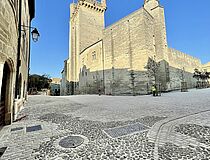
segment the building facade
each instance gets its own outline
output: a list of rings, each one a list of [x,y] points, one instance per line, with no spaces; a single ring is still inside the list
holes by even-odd
[[[50,87],[50,95],[55,96],[60,96],[60,91],[61,79],[59,78],[51,78]]]
[[[0,89],[1,87],[0,94],[1,101],[0,110],[0,127],[4,124],[10,124],[15,119],[18,112],[21,108],[27,97],[26,98],[27,93],[28,73],[30,54],[30,29],[25,26],[30,26],[31,21],[34,17],[34,4],[35,6],[34,0],[1,0],[0,3]]]
[[[93,0],[78,0],[77,4],[71,4],[70,22],[69,53],[69,58],[66,62],[67,81],[71,84],[71,94],[90,94],[97,93],[100,88],[105,94],[114,95],[135,95],[146,94],[150,92],[150,87],[155,83],[160,85],[162,91],[167,91],[180,89],[181,85],[181,82],[187,82],[188,89],[196,86],[196,81],[193,77],[193,73],[195,68],[201,69],[202,65],[200,60],[189,55],[168,47],[167,40],[165,20],[164,9],[160,4],[159,0],[145,0],[143,6],[138,10],[115,23],[105,28],[104,15],[106,8],[106,1],[104,0],[100,2]],[[156,65],[151,65],[151,62]]]
[[[203,65],[203,70],[207,72],[210,72],[210,62],[208,62],[208,63]]]

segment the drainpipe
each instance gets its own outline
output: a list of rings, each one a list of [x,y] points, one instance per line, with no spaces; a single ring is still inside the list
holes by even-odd
[[[22,0],[19,0],[19,12],[18,27],[18,39],[17,54],[17,63],[16,72],[16,76],[15,91],[15,98],[18,98],[18,89],[19,91],[18,87],[19,83],[18,85],[19,75],[20,66],[21,64],[20,59],[21,43],[21,24],[22,16],[21,18],[22,12],[21,14],[22,10]]]

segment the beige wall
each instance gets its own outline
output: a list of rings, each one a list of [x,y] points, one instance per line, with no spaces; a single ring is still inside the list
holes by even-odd
[[[150,0],[146,2],[145,2],[144,6],[145,10],[147,10],[150,15],[154,18],[154,25],[153,23],[154,28],[154,32],[155,46],[156,56],[157,60],[164,60],[168,61],[167,48],[167,43],[166,28],[165,21],[164,8],[158,3],[161,3],[157,0]]]
[[[103,54],[102,45],[102,41],[100,41],[98,42],[80,54],[80,74],[83,67],[87,67],[85,68],[90,69],[90,72],[94,72],[96,71],[103,70]]]
[[[15,86],[16,65],[17,53],[17,34],[18,36],[17,26],[16,11],[12,9],[15,7],[13,3],[11,3],[7,0],[3,0],[5,1],[0,1],[0,57],[1,69],[0,67],[1,73],[0,80],[2,83],[2,79],[4,75],[3,73],[4,67],[5,62],[9,65],[10,69],[10,76],[8,80],[7,78],[7,82],[9,82],[9,85],[7,86],[6,93],[7,94],[5,110],[6,114],[5,121],[7,123],[11,123],[12,121],[13,101],[14,90],[13,89]],[[1,93],[0,95],[3,94],[5,93]],[[1,84],[0,88],[2,88]]]
[[[102,38],[102,31],[104,28],[104,11],[107,8],[100,3],[97,3],[93,1],[89,1],[87,0],[83,1],[79,0],[77,4],[72,4],[70,8],[71,8],[70,27],[70,54],[69,52],[71,63],[71,78],[70,80],[74,82],[78,82],[79,80],[80,58],[79,54],[85,49]]]
[[[29,36],[30,32],[27,27],[26,32],[22,32],[21,39],[21,46],[20,61],[21,59],[20,73],[22,77],[21,82],[21,95],[18,100],[16,100],[14,107],[13,109],[14,93],[15,84],[16,76],[17,58],[18,26],[18,8],[19,4],[15,1],[7,0],[2,0],[4,1],[0,1],[0,62],[1,64],[5,64],[5,62],[9,65],[10,71],[10,76],[8,80],[10,84],[7,89],[8,90],[7,95],[8,102],[6,110],[6,121],[11,122],[13,113],[12,112],[16,115],[22,105],[23,104],[26,97],[28,74],[28,70],[29,48]],[[23,0],[22,3],[22,25],[30,26],[30,18],[28,4],[28,0]],[[3,73],[0,77],[1,82],[2,80]],[[4,65],[1,65],[1,67],[4,67]],[[3,71],[3,68],[0,69]]]
[[[185,71],[192,73],[193,73],[195,68],[200,69],[201,67],[201,61],[197,58],[191,56],[180,51],[170,48],[168,48],[168,52],[169,62],[170,66],[175,67],[173,68],[183,69],[184,66]]]
[[[162,84],[164,90],[169,90],[180,89],[181,82],[184,74],[184,79],[188,82],[189,88],[195,87],[195,80],[192,76],[195,68],[201,68],[201,64],[200,60],[191,56],[174,49],[168,48],[167,41],[164,8],[160,6],[158,0],[146,0],[143,7],[104,29],[104,16],[84,6],[80,6],[78,13],[74,19],[74,24],[76,24],[78,37],[72,37],[72,31],[71,34],[71,48],[77,52],[81,51],[80,56],[73,55],[74,51],[71,51],[71,65],[76,62],[79,69],[75,69],[73,65],[70,69],[72,74],[76,74],[80,73],[79,80],[79,88],[82,93],[96,93],[98,88],[105,87],[105,94],[129,94],[134,91],[138,94],[144,94],[148,92],[149,88],[154,81],[154,77],[149,77],[147,70],[145,68],[149,57],[160,63],[160,66],[158,70],[158,79]],[[135,79],[135,83],[132,87],[131,80],[131,73],[134,73]],[[94,52],[97,53],[97,57],[94,61],[92,57]],[[94,43],[102,37],[102,40]],[[98,56],[101,52],[102,55]],[[83,75],[87,72],[86,76]]]
[[[144,70],[144,65],[146,60],[140,57],[144,56],[147,57],[151,51],[154,55],[154,52],[152,38],[153,33],[151,33],[153,30],[152,27],[152,20],[151,16],[147,14],[144,9],[140,9],[134,13],[124,18],[118,22],[112,25],[105,29],[104,33],[103,42],[104,40],[105,62],[105,69],[110,69],[113,67],[117,69],[125,69]],[[147,32],[152,34],[148,34],[147,36]],[[148,21],[144,20],[147,19]],[[135,62],[138,61],[138,63]]]
[[[203,65],[202,68],[202,69],[208,71],[206,72],[210,72],[210,62],[208,62],[208,63]]]

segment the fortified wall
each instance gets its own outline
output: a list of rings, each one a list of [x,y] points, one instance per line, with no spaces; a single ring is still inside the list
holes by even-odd
[[[194,88],[196,85],[196,79],[193,78],[194,69],[197,68],[197,69],[201,69],[202,65],[200,60],[197,58],[191,56],[180,51],[170,48],[168,48],[168,53],[170,69],[170,87],[168,87],[169,90],[180,89],[180,85],[182,80],[186,81],[188,86],[188,88]]]
[[[161,84],[161,90],[166,91],[180,89],[182,81],[186,81],[189,89],[195,87],[195,80],[192,76],[195,68],[201,68],[201,64],[200,60],[189,55],[183,53],[174,49],[169,48],[167,44],[164,10],[157,0],[151,0],[145,1],[143,7],[106,28],[103,28],[104,22],[104,15],[105,7],[100,13],[101,19],[94,19],[94,16],[98,16],[98,11],[101,6],[106,6],[99,2],[97,2],[95,9],[93,5],[89,5],[90,1],[79,1],[79,8],[77,12],[77,18],[72,18],[71,23],[71,32],[70,36],[71,40],[69,65],[68,69],[69,77],[78,77],[78,81],[73,82],[75,92],[72,94],[89,94],[97,93],[99,88],[106,94],[119,95],[125,95],[133,94],[137,95],[142,94],[146,94],[150,92],[152,84],[157,83]],[[156,76],[151,76],[146,68],[151,58],[158,66]],[[75,78],[68,78],[72,80]],[[100,6],[97,10],[98,5]],[[100,28],[95,28],[97,26]]]

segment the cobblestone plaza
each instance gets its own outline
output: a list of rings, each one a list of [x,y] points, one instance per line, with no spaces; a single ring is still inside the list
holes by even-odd
[[[113,160],[117,159],[122,160],[137,160],[141,159],[156,160],[167,160],[172,159],[176,160],[180,159],[187,160],[210,160],[210,108],[209,104],[210,100],[210,89],[203,89],[201,90],[191,90],[187,93],[175,92],[164,94],[160,97],[142,96],[131,97],[127,96],[102,96],[92,95],[61,97],[39,96],[30,96],[28,101],[18,117],[18,121],[9,126],[5,126],[0,132],[0,160],[17,160],[21,159],[26,160],[38,159],[43,160],[60,160],[64,159],[71,160],[81,159],[88,160],[102,160],[106,159]]]

